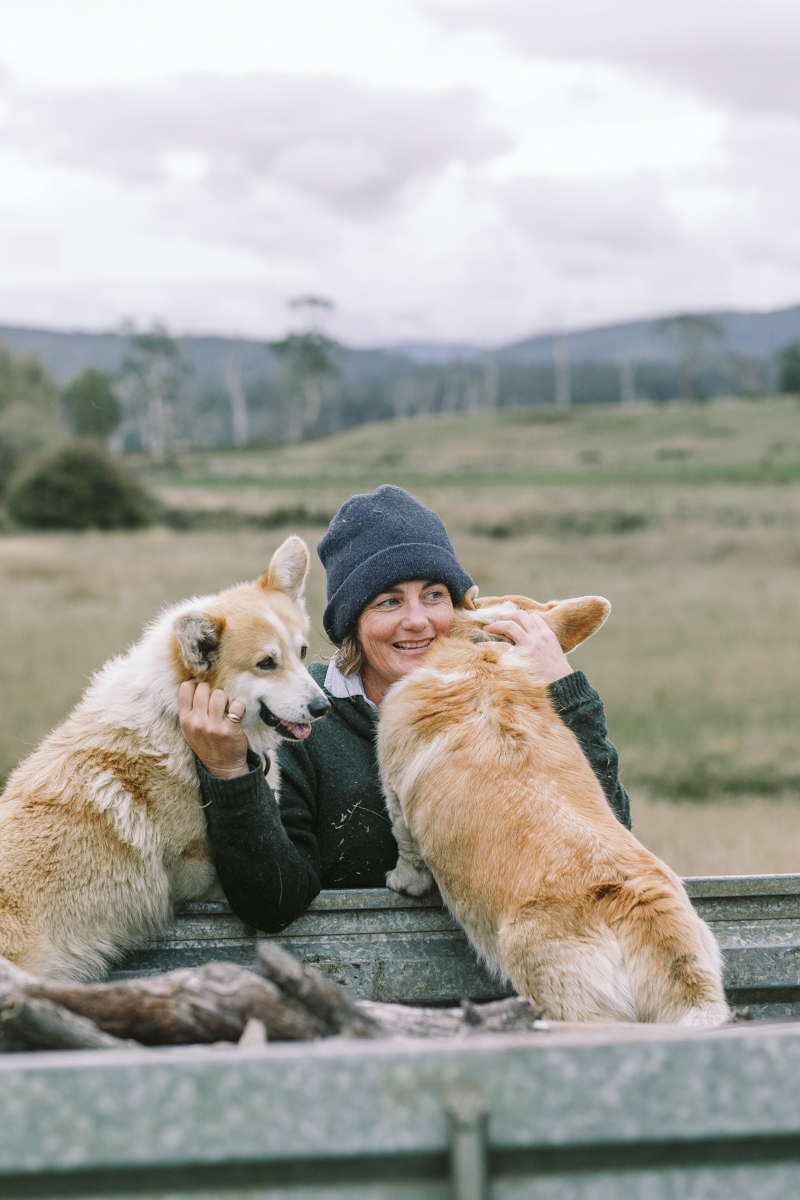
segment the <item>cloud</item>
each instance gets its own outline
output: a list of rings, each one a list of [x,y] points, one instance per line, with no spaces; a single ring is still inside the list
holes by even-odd
[[[408,188],[437,175],[452,163],[479,164],[510,147],[508,135],[482,121],[479,92],[465,87],[424,93],[398,89],[377,90],[345,79],[257,74],[229,78],[207,75],[190,75],[152,85],[58,93],[7,93],[12,110],[0,134],[5,141],[45,160],[105,175],[131,186],[156,185],[165,181],[192,183],[227,194],[268,184],[285,186],[344,213],[374,212],[390,205]]]
[[[517,52],[536,59],[560,59],[576,62],[613,64],[654,73],[729,109],[800,114],[800,73],[797,68],[797,48],[800,35],[800,11],[795,0],[676,0],[656,6],[637,0],[571,0],[559,3],[546,0],[428,0],[423,9],[451,30],[482,26],[500,33]]]

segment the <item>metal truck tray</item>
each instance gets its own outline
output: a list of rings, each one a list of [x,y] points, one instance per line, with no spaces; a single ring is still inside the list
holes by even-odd
[[[310,963],[361,998],[421,1004],[456,1003],[461,999],[488,1000],[508,994],[480,965],[461,930],[447,911],[431,900],[410,900],[385,889],[322,892],[303,915],[274,939],[299,958]],[[691,878],[684,881],[695,909],[710,925],[724,954],[726,990],[733,1007],[749,1007],[757,1018],[800,1016],[800,875],[786,875]],[[130,956],[115,975],[127,977],[220,960],[252,965],[256,939],[262,935],[242,923],[225,904],[199,903],[186,905],[167,934]]]
[[[158,1200],[795,1200],[800,1193],[800,1026],[752,1022],[715,1032],[640,1025],[464,1039],[459,1042],[327,1042],[244,1049],[190,1048],[0,1055],[0,1193],[4,1200],[115,1198]]]
[[[254,1047],[194,1047],[0,1055],[0,1194],[4,1200],[112,1200],[578,1200],[794,1200],[800,1193],[800,1022],[759,1020],[711,1031],[665,1026],[547,1026],[525,1035],[467,1034],[452,1040],[331,1041]],[[423,1003],[494,997],[499,989],[478,965],[461,931],[442,908],[378,890],[323,893],[306,914],[277,937],[281,944],[363,996]],[[800,875],[688,879],[688,893],[724,948],[729,996],[735,1005],[748,1004],[759,1017],[800,1013]],[[120,973],[140,974],[219,959],[251,964],[257,933],[240,923],[224,904],[186,908],[167,935],[130,958]]]

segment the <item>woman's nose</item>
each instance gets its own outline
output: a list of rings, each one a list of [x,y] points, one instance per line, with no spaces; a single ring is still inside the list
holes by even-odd
[[[411,628],[423,628],[428,622],[428,617],[423,607],[416,601],[409,601],[403,620],[403,624]]]

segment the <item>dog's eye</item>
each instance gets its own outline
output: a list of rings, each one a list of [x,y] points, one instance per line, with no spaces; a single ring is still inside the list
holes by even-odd
[[[300,654],[301,660],[305,660],[306,658],[308,647],[304,645],[300,650]]]
[[[266,657],[256,664],[257,668],[258,669],[266,671],[274,670],[276,668],[277,664],[273,657]]]

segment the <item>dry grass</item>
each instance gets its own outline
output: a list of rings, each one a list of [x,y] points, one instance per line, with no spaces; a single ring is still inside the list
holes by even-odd
[[[678,804],[665,800],[656,800],[635,793],[632,799],[635,835],[649,848],[683,876],[745,874],[800,873],[800,805],[795,798],[752,800],[701,806]]]
[[[419,476],[413,492],[445,518],[459,556],[485,593],[522,592],[540,599],[589,593],[606,595],[614,607],[608,625],[572,658],[603,694],[612,738],[620,748],[623,780],[635,794],[634,825],[644,841],[684,873],[800,870],[800,643],[795,630],[800,603],[800,482],[681,481],[660,476],[633,484],[616,477],[601,481],[576,472],[566,483],[518,482],[486,474],[510,462],[515,470],[538,438],[539,450],[576,462],[593,447],[608,460],[632,455],[656,463],[656,449],[694,436],[694,456],[735,464],[743,454],[789,458],[800,449],[800,412],[792,401],[760,405],[741,402],[637,412],[592,412],[550,425],[520,424],[498,414],[494,431],[479,417],[457,417],[370,427],[286,451],[279,466],[274,455],[224,455],[206,464],[251,478],[265,468],[264,485],[201,486],[196,471],[166,488],[171,503],[272,513],[278,508],[333,512],[346,497],[377,482],[354,474],[400,454]],[[5,773],[73,706],[93,669],[127,645],[164,604],[257,575],[287,532],[300,532],[313,546],[321,530],[289,526],[284,529],[22,537],[0,539],[1,600],[6,640],[0,667],[0,772]],[[325,579],[315,556],[309,587],[317,653],[325,647],[321,624]],[[473,462],[476,479],[443,478],[439,470]],[[475,531],[501,527],[501,538]]]

